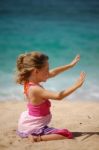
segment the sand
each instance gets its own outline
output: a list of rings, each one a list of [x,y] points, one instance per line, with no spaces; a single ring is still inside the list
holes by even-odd
[[[0,102],[0,150],[99,150],[99,102],[95,102],[81,101],[70,101],[66,100],[60,101],[52,101],[52,107],[51,109],[53,116],[51,123],[49,125],[54,127],[61,128],[66,128],[73,132],[73,133],[75,137],[74,139],[67,139],[63,140],[49,141],[36,143],[32,143],[26,138],[23,139],[19,137],[16,133],[18,119],[22,111],[26,110],[26,102],[22,101],[16,101],[12,100],[14,101],[6,101]]]

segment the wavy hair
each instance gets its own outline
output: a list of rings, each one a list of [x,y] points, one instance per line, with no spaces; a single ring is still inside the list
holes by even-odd
[[[40,52],[34,51],[26,54],[22,54],[18,56],[20,57],[18,57],[16,62],[17,72],[16,82],[20,84],[25,84],[23,83],[28,82],[29,76],[30,78],[31,73],[34,68],[39,69],[43,68],[43,65],[44,67],[46,61],[49,59],[48,56]]]

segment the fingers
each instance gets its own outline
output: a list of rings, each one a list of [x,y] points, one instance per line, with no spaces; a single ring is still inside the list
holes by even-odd
[[[81,87],[84,82],[86,75],[86,73],[82,71],[80,74],[80,76],[76,83],[77,85],[77,87]]]
[[[76,57],[80,57],[80,55],[78,53]]]
[[[79,53],[76,57],[77,60],[80,60],[80,56]]]
[[[80,77],[83,81],[85,79],[86,75],[86,73],[82,71],[80,74]]]
[[[83,71],[79,74],[84,77],[85,75],[86,77],[86,73]]]
[[[77,55],[74,60],[77,62],[80,60],[80,55]]]

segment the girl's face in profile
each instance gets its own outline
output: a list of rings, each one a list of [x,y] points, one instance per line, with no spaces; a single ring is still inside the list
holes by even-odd
[[[48,61],[46,61],[44,67],[43,67],[40,69],[36,69],[35,71],[35,75],[38,82],[44,82],[48,79],[49,75],[49,65]]]

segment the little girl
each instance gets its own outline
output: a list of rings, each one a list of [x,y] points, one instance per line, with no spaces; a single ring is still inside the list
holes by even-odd
[[[80,60],[80,56],[78,54],[75,58],[69,65],[65,65],[60,67],[58,67],[52,70],[49,70],[48,56],[39,52],[31,52],[29,53],[20,55],[17,59],[17,70],[18,72],[16,81],[18,82],[16,83],[23,84],[24,86],[24,92],[26,96],[27,102],[27,111],[24,111],[21,115],[19,119],[17,132],[19,136],[24,137],[22,138],[27,137],[33,142],[44,141],[53,140],[64,139],[68,138],[69,139],[73,138],[73,136],[71,132],[66,129],[58,129],[51,127],[47,126],[51,120],[52,116],[50,111],[51,103],[50,101],[53,100],[61,101],[63,98],[69,95],[76,90],[83,84],[85,77],[85,73],[83,72],[81,73],[79,78],[75,83],[74,85],[69,88],[59,92],[55,92],[44,89],[40,84],[40,82],[44,82],[48,79],[54,77],[60,73],[61,73],[66,70],[71,68],[76,65],[76,63]]]

